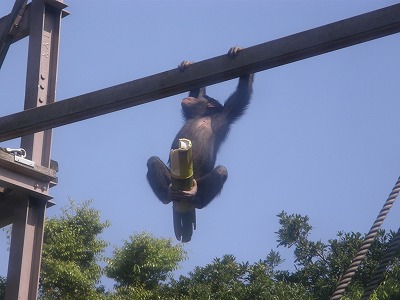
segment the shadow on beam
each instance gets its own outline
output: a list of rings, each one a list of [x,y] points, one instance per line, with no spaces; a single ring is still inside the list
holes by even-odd
[[[258,72],[350,46],[400,32],[400,3],[388,7],[292,35],[251,47],[242,50],[237,57],[232,59],[226,55],[219,56],[190,65],[188,69],[183,72],[175,69],[107,88],[71,98],[51,104],[17,113],[0,118],[0,141],[7,140],[94,117],[156,100],[187,91],[197,87],[209,85],[232,79],[246,73]]]

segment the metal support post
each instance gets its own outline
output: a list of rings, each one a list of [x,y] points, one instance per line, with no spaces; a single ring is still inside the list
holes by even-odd
[[[59,47],[59,34],[62,8],[61,10],[59,5],[63,1],[51,1],[33,0],[32,5],[30,29],[29,42],[28,65],[27,72],[25,101],[24,110],[49,104],[55,102],[55,95],[57,75],[57,66]],[[32,160],[39,165],[49,168],[52,130],[45,131],[22,137],[21,140],[21,148],[25,149],[27,153],[27,158]],[[45,3],[58,3],[56,7]],[[63,8],[67,7],[64,4]]]
[[[26,299],[37,299],[39,275],[43,235],[46,205],[46,201],[37,201],[25,195],[18,195],[18,199],[14,199],[14,220],[12,230],[9,264],[8,270],[6,292],[5,300]]]
[[[13,201],[14,209],[12,234],[5,300],[23,299],[30,300],[37,299],[45,216],[47,201],[29,196],[27,192],[17,193]],[[33,0],[31,4],[28,62],[26,82],[25,104],[24,110],[38,107],[55,102],[60,23],[62,11],[66,6],[62,0]],[[51,147],[52,129],[21,137],[21,147],[26,150],[27,158],[39,166],[49,168]],[[42,189],[47,191],[50,187],[48,182]]]

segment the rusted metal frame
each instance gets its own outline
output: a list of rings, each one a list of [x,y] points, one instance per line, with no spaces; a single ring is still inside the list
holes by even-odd
[[[17,195],[13,201],[14,216],[11,239],[9,264],[8,268],[6,292],[5,299],[10,300],[18,299],[25,300],[32,300],[37,299],[37,294],[39,278],[39,270],[41,255],[43,236],[46,205],[46,201],[40,201],[29,197],[25,194]]]
[[[61,10],[49,5],[45,5],[44,1],[38,0],[37,2],[33,2],[30,30],[27,78],[24,110],[47,105],[55,101],[58,55],[59,49],[59,33],[61,17]],[[43,132],[39,132],[32,135],[22,137],[21,142],[21,147],[25,149],[27,153],[27,158],[44,167],[49,167],[52,129]]]
[[[13,7],[12,12],[8,16],[5,23],[3,28],[0,32],[1,33],[0,40],[0,70],[3,63],[11,43],[12,43],[12,38],[15,33],[21,19],[26,6],[27,0],[16,0]]]
[[[16,42],[28,36],[29,34],[29,23],[30,17],[31,3],[28,3],[25,8],[24,12],[21,18],[17,27],[13,29],[13,34],[11,40],[11,44]],[[11,15],[8,15],[1,18],[0,19],[0,32],[4,31],[7,24],[8,18]],[[68,6],[64,4],[60,5],[58,3],[58,5],[62,11],[62,17],[69,15],[69,12],[65,11],[66,10],[62,9]],[[57,1],[52,1],[55,2],[60,3]],[[51,3],[47,1],[46,1],[44,2]]]
[[[30,12],[30,8],[31,4],[30,3],[26,5],[25,10],[19,23],[17,28],[14,28],[13,36],[12,36],[11,40],[11,44],[16,42],[23,38],[27,37],[29,34],[29,28]],[[7,24],[8,19],[9,15],[6,16],[1,18],[0,21],[0,32],[4,31]]]
[[[11,195],[13,211],[13,224],[6,292],[6,299],[37,299],[37,295],[39,280],[41,255],[46,207],[50,198],[47,193],[50,183],[44,176],[41,181],[31,175],[27,176],[9,169],[6,165],[3,169],[5,178],[3,183],[0,179],[0,186],[15,187]],[[37,107],[54,102],[55,98],[59,36],[59,31],[61,16],[61,11],[65,6],[62,0],[33,0],[31,4],[29,51],[28,56],[28,66],[26,82],[25,109]],[[21,147],[27,151],[27,159],[33,160],[37,166],[48,168],[50,163],[51,137],[52,129],[26,136],[21,138]],[[34,192],[34,197],[28,196]],[[3,220],[8,220],[7,215]]]
[[[24,191],[29,195],[35,198],[45,200],[50,200],[51,198],[48,193],[50,183],[57,181],[56,170],[51,169],[36,165],[33,167],[27,166],[14,161],[14,155],[0,151],[0,187],[5,188],[10,188],[13,190],[19,190]],[[1,208],[1,202],[0,204],[0,210]]]
[[[21,191],[19,190],[9,190],[11,191],[6,193],[8,194],[3,198],[3,193],[1,194],[2,198],[0,202],[0,228],[2,228],[13,223],[14,217],[14,211],[16,204],[15,197],[15,191],[17,191],[17,195],[21,193]],[[53,201],[44,199],[37,198],[33,195],[26,193],[29,197],[32,197],[32,199],[38,199],[33,201],[47,201],[46,204],[46,208],[48,208],[54,206],[55,204]]]
[[[0,149],[0,228],[10,224],[13,222],[13,204],[10,200],[14,192],[25,193],[28,195],[37,199],[49,201],[53,198],[49,195],[47,187],[56,184],[57,180],[57,169],[51,168],[49,169],[35,164],[34,167],[24,165],[15,161],[14,155],[6,152]]]
[[[12,190],[4,188],[0,188],[0,228],[2,228],[12,223],[13,219],[13,205],[11,205],[10,200],[9,194]]]
[[[32,178],[40,179],[44,181],[52,182],[56,180],[56,176],[57,170],[53,168],[48,168],[35,164],[33,167],[25,165],[26,164],[16,162],[14,154],[8,153],[4,151],[0,150],[0,167],[10,169],[18,173],[28,176]]]
[[[27,194],[39,199],[44,199],[49,200],[53,198],[48,194],[48,188],[49,182],[43,178],[33,178],[29,176],[21,174],[10,169],[6,168],[0,167],[1,174],[0,175],[0,186],[4,186],[8,188],[12,188],[14,190],[24,190]]]
[[[183,72],[175,69],[86,94],[74,97],[45,106],[24,111],[0,118],[0,142],[45,129],[52,128],[79,121],[174,95],[201,86],[213,84],[235,78],[243,74],[265,70],[367,41],[400,32],[400,4],[381,9],[330,24],[282,38],[244,49],[233,59],[223,55],[193,64]]]

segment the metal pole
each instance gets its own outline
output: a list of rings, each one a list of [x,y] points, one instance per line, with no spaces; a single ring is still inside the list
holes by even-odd
[[[28,65],[26,83],[25,103],[24,108],[25,110],[50,104],[55,101],[55,96],[57,73],[57,68],[59,41],[59,32],[61,16],[61,10],[45,4],[42,0],[33,0],[32,5],[29,42]],[[25,149],[27,153],[27,158],[44,167],[49,167],[52,131],[52,129],[22,137],[21,140],[21,147]]]
[[[6,300],[22,299],[31,300],[37,299],[45,216],[47,201],[41,200],[27,196],[27,193],[17,193],[13,202],[14,208],[13,224],[6,292]],[[33,0],[31,5],[29,45],[27,75],[26,79],[25,110],[46,105],[55,102],[60,22],[62,9],[66,7],[61,0]],[[21,138],[21,147],[26,150],[28,159],[32,160],[38,165],[48,168],[50,164],[52,129],[36,133]],[[49,189],[48,185],[43,189]]]
[[[5,299],[9,300],[22,299],[20,300],[31,299],[37,299],[41,254],[44,225],[46,201],[37,201],[30,199],[25,195],[19,195],[13,200],[14,208],[14,220],[12,230],[9,264],[8,269],[6,291]]]

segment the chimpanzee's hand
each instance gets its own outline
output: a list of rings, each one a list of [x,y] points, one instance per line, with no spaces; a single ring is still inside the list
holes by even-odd
[[[197,193],[197,184],[196,180],[193,179],[193,186],[191,190],[189,191],[184,191],[173,189],[171,185],[169,186],[168,193],[168,197],[170,201],[181,202],[192,203]]]
[[[232,58],[236,57],[242,49],[242,48],[235,46],[236,47],[231,47],[228,52],[228,56]]]
[[[182,61],[178,67],[178,69],[182,72],[183,72],[187,69],[189,65],[193,64],[193,62],[189,61]]]

